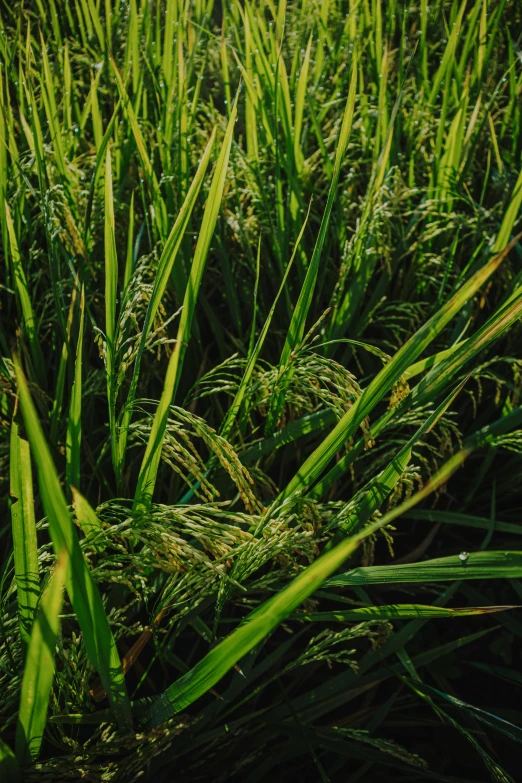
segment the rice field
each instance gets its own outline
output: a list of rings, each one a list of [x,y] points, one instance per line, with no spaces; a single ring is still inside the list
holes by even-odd
[[[520,768],[522,659],[522,348],[522,5],[519,0],[241,0],[3,0],[0,9],[0,566],[0,778],[8,781],[300,781],[431,781],[516,783]]]

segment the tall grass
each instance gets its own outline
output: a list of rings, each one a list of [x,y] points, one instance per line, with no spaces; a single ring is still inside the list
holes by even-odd
[[[3,273],[0,292],[0,490],[4,506],[0,641],[0,771],[6,780],[72,779],[113,780],[178,780],[263,781],[276,775],[298,780],[516,780],[522,716],[512,691],[520,686],[521,599],[522,357],[520,350],[522,158],[522,9],[517,0],[475,0],[249,2],[201,0],[39,0],[2,5],[0,20],[0,214]]]

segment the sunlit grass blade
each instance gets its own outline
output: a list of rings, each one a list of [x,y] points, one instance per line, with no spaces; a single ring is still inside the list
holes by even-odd
[[[460,6],[456,20],[445,48],[438,68],[432,79],[431,86],[431,90],[428,99],[428,104],[433,104],[437,97],[443,80],[446,78],[448,70],[452,67],[458,40],[461,30],[462,21],[468,0],[463,0]]]
[[[40,590],[37,537],[36,532],[33,493],[33,482],[29,443],[19,435],[18,426],[14,420],[11,426],[10,451],[10,484],[12,528],[15,572],[21,641],[27,645]]]
[[[96,540],[102,532],[103,528],[100,520],[96,513],[85,497],[73,486],[72,491],[73,506],[77,520],[86,538],[91,546],[99,552],[105,551],[105,545],[101,542]]]
[[[493,252],[499,252],[508,242],[522,205],[522,168],[517,178],[508,207],[505,212],[501,225],[493,246]]]
[[[134,255],[134,225],[135,219],[134,204],[135,192],[133,190],[129,207],[129,221],[127,243],[127,249],[123,282],[123,293],[127,288],[128,284],[132,276]]]
[[[123,727],[130,726],[130,709],[118,653],[101,599],[81,551],[72,519],[69,513],[54,464],[42,431],[24,376],[17,358],[15,356],[15,367],[20,404],[30,444],[37,468],[41,498],[49,523],[49,531],[57,557],[64,548],[68,552],[69,565],[66,581],[66,587],[75,613],[83,633],[83,641],[90,660],[99,673],[107,693],[117,721]]]
[[[73,486],[80,489],[82,427],[81,423],[82,405],[82,380],[83,346],[85,295],[84,288],[82,287],[80,302],[80,321],[74,373],[74,378],[71,395],[66,441],[66,480],[69,487]]]
[[[293,615],[293,619],[311,622],[338,622],[361,621],[380,619],[406,619],[410,620],[416,618],[456,618],[464,616],[472,616],[496,613],[510,610],[520,607],[511,605],[501,606],[466,607],[451,608],[417,604],[395,604],[391,605],[370,606],[344,610],[317,612],[297,612]]]
[[[113,464],[116,470],[117,462],[116,394],[116,365],[115,360],[116,344],[115,346],[118,290],[118,262],[115,235],[115,222],[112,177],[111,151],[109,143],[106,152],[104,205],[104,243],[105,265],[105,365],[107,385],[107,396],[109,415],[109,423]]]
[[[385,582],[389,584],[415,582],[428,582],[478,579],[520,578],[522,574],[522,552],[500,552],[491,551],[466,553],[409,564],[361,567],[335,577],[325,582],[325,587],[378,584]]]
[[[97,141],[96,148],[97,146],[96,158],[91,180],[87,202],[84,223],[84,242],[87,246],[89,236],[91,229],[91,219],[95,193],[97,183],[106,155],[108,145],[113,134],[122,99],[120,98],[116,105],[113,113],[101,140]],[[98,130],[101,135],[101,123]]]
[[[55,646],[60,627],[60,617],[63,601],[63,589],[69,564],[67,553],[63,550],[57,561],[50,580],[43,592],[37,616],[34,623],[29,642],[20,698],[20,707],[16,732],[16,755],[20,764],[25,764],[38,758],[46,723],[48,704],[55,671]]]
[[[411,396],[406,404],[420,404],[428,399],[433,399],[450,382],[453,377],[481,353],[491,343],[498,338],[514,324],[515,324],[522,314],[522,291],[517,297],[513,298],[503,307],[498,310],[477,332],[457,346],[441,361],[436,363],[411,392]]]
[[[43,77],[41,81],[42,92],[41,93],[48,124],[51,132],[51,139],[55,155],[56,164],[59,172],[64,184],[68,189],[69,196],[71,192],[71,184],[65,158],[64,146],[58,112],[54,87],[54,82],[50,66],[46,42],[44,41],[42,33],[40,36],[40,40],[43,70]]]
[[[115,236],[115,224],[111,154],[110,144],[108,143],[106,153],[105,182],[104,227],[105,275],[105,335],[110,344],[113,345],[116,324],[118,267]]]

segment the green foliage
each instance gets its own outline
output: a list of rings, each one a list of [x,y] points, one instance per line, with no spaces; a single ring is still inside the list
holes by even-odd
[[[63,586],[68,564],[65,550],[58,559],[51,579],[42,596],[38,615],[33,625],[28,646],[21,691],[21,700],[16,733],[16,754],[20,764],[27,763],[38,757],[45,726],[49,697],[54,676],[54,652],[60,625],[60,616],[63,600]]]
[[[512,690],[520,686],[522,407],[521,314],[522,98],[521,7],[517,0],[451,0],[383,3],[379,0],[225,1],[16,0],[0,13],[0,439],[0,497],[4,509],[0,639],[0,771],[4,779],[171,780],[173,767],[179,780],[256,781],[282,775],[292,780],[513,780],[517,773],[522,717]]]

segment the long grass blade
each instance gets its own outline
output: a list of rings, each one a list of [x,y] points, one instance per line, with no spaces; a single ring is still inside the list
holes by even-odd
[[[33,494],[33,484],[29,442],[20,437],[17,424],[14,420],[11,427],[10,452],[10,483],[12,528],[19,623],[22,642],[27,646],[40,591],[38,553]]]
[[[80,321],[75,363],[74,378],[71,395],[66,441],[66,480],[69,487],[80,488],[82,428],[81,424],[82,402],[82,376],[85,294],[84,287],[82,287],[80,302]]]
[[[16,755],[19,763],[23,765],[38,758],[45,728],[49,698],[55,673],[55,646],[60,627],[60,618],[63,602],[63,589],[69,563],[65,549],[59,557],[50,580],[42,595],[38,615],[34,623],[28,647],[27,658],[22,684],[19,713],[16,734]]]
[[[461,553],[451,556],[409,564],[378,566],[357,569],[335,577],[325,582],[325,587],[335,587],[360,584],[361,585],[378,584],[384,581],[388,584],[424,581],[428,582],[478,579],[519,578],[522,573],[522,552],[489,552]]]
[[[397,604],[388,605],[361,607],[349,610],[342,610],[331,612],[298,612],[293,615],[293,619],[311,622],[340,622],[361,621],[377,619],[405,619],[410,620],[416,618],[456,618],[464,616],[473,616],[496,613],[511,610],[519,607],[511,605],[499,606],[465,607],[452,608],[415,604]]]
[[[202,226],[194,254],[174,350],[169,360],[163,392],[155,414],[147,446],[138,478],[133,507],[133,512],[144,512],[150,509],[170,406],[173,400],[179,381],[186,349],[190,335],[195,306],[204,269],[222,198],[236,117],[238,96],[236,96],[218,160],[215,169],[202,221]]]
[[[55,552],[58,557],[64,548],[67,552],[70,564],[66,578],[66,587],[74,610],[83,633],[83,641],[92,664],[98,670],[117,720],[121,727],[130,727],[130,710],[119,656],[101,599],[80,549],[73,522],[69,513],[54,464],[42,431],[19,361],[15,356],[15,367],[21,410],[37,468],[42,503],[49,520],[49,529]]]

